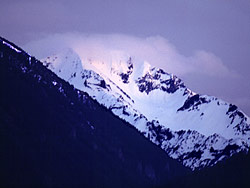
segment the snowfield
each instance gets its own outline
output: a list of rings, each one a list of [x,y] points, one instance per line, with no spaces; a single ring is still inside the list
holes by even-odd
[[[54,54],[48,54],[48,57],[42,60],[43,64],[53,71],[60,77],[72,84],[78,89],[88,93],[90,96],[109,109],[116,115],[128,122],[135,127],[149,139],[166,151],[168,155],[194,170],[213,165],[219,161],[229,157],[236,153],[243,151],[247,152],[250,144],[250,131],[249,118],[240,110],[234,105],[221,100],[216,97],[196,94],[186,87],[184,83],[177,77],[162,70],[151,66],[149,62],[142,60],[135,59],[126,54],[116,51],[110,54],[110,62],[105,62],[100,59],[92,59],[71,49],[64,49],[60,53]]]

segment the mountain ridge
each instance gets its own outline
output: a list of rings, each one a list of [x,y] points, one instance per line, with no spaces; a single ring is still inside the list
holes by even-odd
[[[164,152],[135,131],[132,126],[116,117],[108,110],[95,101],[86,93],[78,90],[48,69],[40,62],[23,51],[17,51],[15,46],[0,37],[0,79],[2,90],[0,94],[0,108],[1,146],[0,165],[0,186],[5,187],[77,187],[81,186],[90,187],[152,187],[165,184],[174,177],[184,175],[191,172],[167,156]]]
[[[92,97],[112,111],[116,115],[133,125],[148,138],[154,143],[158,145],[168,153],[168,155],[194,170],[213,165],[219,161],[241,151],[248,151],[250,142],[249,138],[250,132],[249,118],[241,111],[236,106],[223,101],[215,97],[197,94],[188,89],[179,78],[160,69],[153,67],[147,62],[144,61],[140,67],[138,63],[134,63],[132,58],[128,55],[115,52],[112,57],[115,57],[109,62],[105,62],[91,58],[83,58],[81,53],[79,55],[72,49],[66,49],[62,52],[54,55],[42,60],[44,64],[58,75],[75,86],[75,87],[88,93]]]

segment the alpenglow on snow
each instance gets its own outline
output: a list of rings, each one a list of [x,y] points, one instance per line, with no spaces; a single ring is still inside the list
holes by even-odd
[[[56,54],[48,54],[48,57],[42,60],[43,64],[78,89],[88,93],[91,97],[110,110],[117,116],[131,124],[146,137],[154,143],[160,146],[171,157],[178,160],[184,165],[194,170],[208,166],[212,166],[218,162],[233,155],[241,151],[247,152],[250,145],[250,118],[234,105],[221,100],[215,97],[211,96],[197,94],[187,88],[181,79],[174,75],[152,66],[146,61],[135,62],[128,54],[114,52],[110,54],[111,59],[108,63],[101,60],[88,58],[89,57],[81,58],[73,49],[67,48]]]

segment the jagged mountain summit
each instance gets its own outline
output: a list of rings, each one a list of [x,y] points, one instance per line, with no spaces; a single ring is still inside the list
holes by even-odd
[[[212,166],[218,162],[231,156],[236,153],[243,151],[247,152],[250,144],[250,118],[234,105],[221,100],[215,97],[197,94],[187,88],[181,79],[174,75],[152,66],[146,61],[135,62],[133,58],[126,54],[115,51],[110,54],[110,60],[95,59],[78,53],[72,49],[67,48],[56,54],[48,54],[48,57],[42,60],[43,64],[54,72],[60,77],[72,84],[78,89],[87,93],[93,98],[110,110],[117,116],[134,126],[146,137],[166,151],[169,156],[179,161],[193,170],[202,168],[208,166]]]
[[[0,98],[0,136],[1,140],[0,171],[0,187],[70,187],[154,187],[163,186],[171,180],[192,172],[176,161],[168,157],[165,152],[137,132],[135,128],[119,118],[91,98],[88,94],[77,89],[48,69],[40,62],[12,43],[0,37],[0,83],[1,87]]]

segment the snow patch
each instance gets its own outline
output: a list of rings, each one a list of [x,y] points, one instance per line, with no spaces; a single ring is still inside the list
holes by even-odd
[[[4,41],[2,41],[3,44],[14,50],[18,53],[21,53],[21,51],[14,47],[10,44]]]

